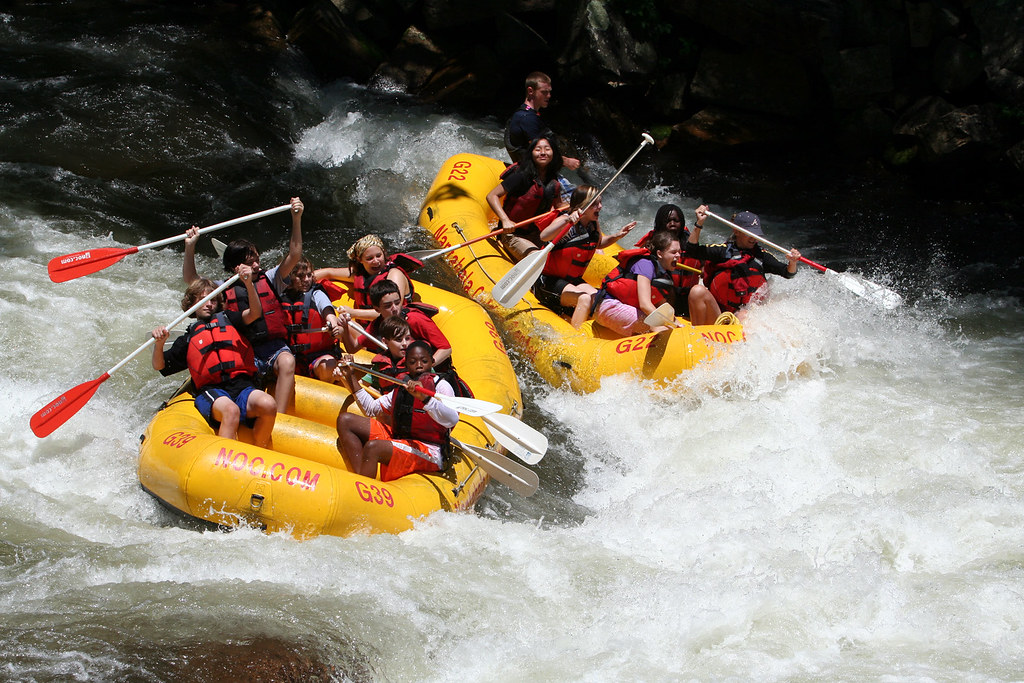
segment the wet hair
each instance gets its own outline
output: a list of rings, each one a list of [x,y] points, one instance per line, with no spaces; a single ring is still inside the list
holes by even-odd
[[[679,242],[679,236],[667,230],[659,230],[653,234],[648,243],[651,253],[656,255],[658,251],[663,251],[668,248],[673,241]]]
[[[251,258],[255,260],[259,260],[259,253],[255,245],[248,240],[241,239],[233,241],[226,246],[223,255],[222,260],[225,271],[229,273],[234,273],[236,267],[241,264],[245,263]]]
[[[368,275],[361,262],[361,257],[366,250],[375,246],[380,248],[386,259],[387,255],[387,251],[381,238],[374,234],[368,234],[359,239],[351,246],[347,252],[349,263],[349,268],[358,274]]]
[[[406,357],[407,359],[414,349],[420,349],[426,352],[428,356],[433,356],[433,347],[427,342],[423,340],[415,340],[409,344],[405,352]]]
[[[398,285],[389,279],[384,279],[379,282],[375,283],[369,287],[368,296],[373,307],[379,306],[381,301],[386,295],[393,293],[401,295],[401,291]]]
[[[664,204],[657,210],[654,221],[654,231],[660,231],[665,229],[670,216],[674,212],[678,214],[681,227],[680,230],[685,230],[685,221],[683,212],[681,208],[674,204]]]
[[[186,311],[211,292],[215,290],[217,286],[212,280],[205,278],[198,278],[190,283],[186,289],[180,303],[183,311]],[[218,304],[218,310],[223,304],[224,296],[223,291],[213,298]],[[189,317],[195,317],[195,312]]]
[[[380,322],[378,329],[379,334],[383,339],[395,341],[401,340],[406,335],[412,333],[407,320],[401,316],[393,316]]]
[[[551,80],[549,76],[543,72],[537,71],[529,73],[525,80],[525,88],[528,89],[533,88],[535,91],[541,83],[551,84]]]
[[[588,206],[593,199],[598,193],[598,189],[592,185],[582,184],[574,189],[571,196],[569,205],[570,211],[584,206]]]

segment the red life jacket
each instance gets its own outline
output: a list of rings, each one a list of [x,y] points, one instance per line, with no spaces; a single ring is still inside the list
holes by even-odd
[[[767,282],[762,264],[751,251],[741,250],[730,243],[728,253],[730,259],[716,263],[709,261],[705,263],[704,278],[709,290],[724,311],[734,312],[749,302],[757,290]]]
[[[579,226],[574,226],[567,236],[554,245],[549,253],[542,274],[567,279],[582,278],[597,249],[600,237],[596,227],[592,224],[582,233],[573,234]]]
[[[632,306],[639,307],[637,288],[637,275],[629,270],[638,261],[645,258],[654,262],[655,276],[651,283],[651,301],[656,307],[667,300],[675,301],[676,292],[683,288],[683,273],[677,270],[667,272],[648,250],[643,248],[635,248],[621,251],[616,256],[620,264],[609,272],[602,283],[602,289],[617,300]]]
[[[523,194],[518,196],[506,195],[503,202],[503,209],[510,220],[516,223],[539,214],[551,207],[553,198],[560,192],[560,185],[556,177],[545,185],[535,178],[529,189]],[[513,234],[524,236],[532,235],[539,230],[536,224],[532,223],[515,230]],[[499,176],[503,179],[512,173],[518,168],[518,164],[512,164]]]
[[[326,325],[326,319],[313,304],[314,291],[323,291],[319,285],[314,285],[311,289],[304,293],[300,299],[293,301],[291,293],[286,290],[282,304],[282,309],[287,319],[288,345],[294,354],[309,359],[316,358],[320,353],[334,348],[334,337],[327,331],[318,331]]]
[[[257,371],[251,345],[228,320],[226,315],[222,312],[217,314],[208,323],[196,322],[187,329],[187,365],[194,384],[198,390],[211,385],[217,385],[237,376],[255,375]]]
[[[423,265],[422,261],[404,254],[393,254],[384,267],[381,272],[374,276],[370,276],[362,274],[354,276],[351,293],[354,302],[353,307],[357,309],[373,308],[369,296],[369,289],[373,285],[386,279],[390,269],[397,269],[404,274],[409,282],[410,293],[405,297],[405,302],[411,302],[414,294],[413,285],[409,272]]]
[[[273,339],[285,339],[287,335],[287,320],[284,314],[278,297],[265,273],[261,272],[253,283],[255,289],[260,298],[262,309],[262,316],[245,327],[245,334],[252,343],[256,344]],[[224,310],[242,312],[250,308],[246,286],[237,284],[233,288],[226,290]]]
[[[442,446],[442,450],[448,445],[449,430],[435,421],[425,410],[424,403],[410,393],[401,385],[392,390],[392,435],[399,439],[414,439]],[[420,377],[420,384],[433,391],[437,387],[434,377],[427,372]],[[410,374],[402,372],[396,379],[404,383],[410,378]]]

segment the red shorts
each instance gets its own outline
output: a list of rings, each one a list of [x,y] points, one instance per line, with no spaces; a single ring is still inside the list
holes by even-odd
[[[389,426],[371,418],[369,440],[387,441],[391,442],[392,448],[388,463],[380,462],[380,481],[391,481],[415,472],[430,472],[439,471],[440,467],[431,460],[432,456],[426,443],[418,440],[410,439],[393,439]]]

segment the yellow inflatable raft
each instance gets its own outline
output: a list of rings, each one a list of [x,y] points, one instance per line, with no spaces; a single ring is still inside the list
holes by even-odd
[[[566,320],[543,306],[530,292],[510,310],[491,299],[490,290],[513,266],[496,243],[486,240],[449,253],[444,256],[457,273],[465,293],[485,306],[532,361],[541,375],[554,386],[566,384],[578,393],[597,390],[603,377],[628,372],[645,379],[667,380],[711,357],[725,345],[743,340],[743,328],[738,325],[714,325],[695,328],[682,318],[676,320],[683,326],[666,332],[611,339],[601,338],[590,321],[577,331]],[[441,247],[451,246],[488,233],[495,218],[486,202],[486,196],[499,182],[504,163],[490,158],[471,154],[461,154],[450,158],[441,167],[421,208],[420,225],[428,230]],[[620,248],[615,246],[594,257],[585,275],[587,281],[598,288],[604,276],[618,263],[613,256]]]
[[[141,486],[164,504],[191,517],[226,526],[253,525],[271,532],[286,531],[302,539],[323,534],[343,536],[359,532],[399,532],[410,528],[415,520],[438,510],[458,511],[471,509],[490,479],[470,456],[454,448],[454,465],[444,472],[409,475],[387,483],[353,474],[337,449],[336,419],[340,410],[359,411],[358,405],[343,388],[298,376],[294,404],[287,414],[278,416],[273,433],[273,450],[252,446],[251,431],[243,428],[237,441],[218,437],[196,410],[189,394],[176,395],[153,417],[142,438],[138,471]],[[482,307],[466,298],[416,282],[415,288],[422,300],[441,309],[433,319],[453,344],[453,362],[478,398],[503,405],[505,412],[519,417],[522,403],[518,383],[497,331]],[[451,433],[462,443],[499,450],[481,418],[463,417]]]

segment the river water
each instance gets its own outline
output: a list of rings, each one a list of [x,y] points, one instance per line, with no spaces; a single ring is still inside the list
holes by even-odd
[[[884,186],[773,169],[692,167],[674,172],[642,160],[606,196],[605,226],[634,218],[647,226],[662,202],[762,211],[770,236],[840,270],[855,268],[903,292],[907,303],[893,314],[877,310],[810,270],[775,286],[772,301],[751,313],[745,345],[660,392],[622,377],[583,397],[551,389],[517,358],[529,420],[552,440],[537,496],[524,500],[495,483],[472,514],[437,514],[402,535],[302,541],[248,530],[226,533],[199,529],[171,515],[139,488],[135,472],[139,434],[175,382],[154,374],[143,356],[113,375],[73,420],[42,441],[29,432],[28,417],[57,395],[102,373],[145,341],[147,330],[176,316],[180,288],[180,246],[141,252],[95,275],[56,285],[46,278],[51,257],[95,247],[137,245],[303,197],[306,249],[316,263],[343,263],[343,250],[364,232],[377,231],[396,249],[431,247],[414,218],[439,163],[461,150],[501,156],[498,119],[474,120],[342,83],[320,85],[298,53],[251,45],[236,29],[232,13],[152,4],[25,4],[0,16],[0,264],[9,283],[0,295],[3,403],[0,454],[0,680],[186,680],[283,678],[392,681],[831,680],[959,681],[1018,680],[1024,677],[1024,324],[1018,290],[992,274],[1001,265],[926,236],[926,224],[986,219],[990,230],[1019,230],[998,210],[981,217],[968,201],[919,200]],[[274,258],[284,252],[288,225],[275,217],[224,234],[250,236]],[[897,223],[920,244],[881,247],[875,226]],[[213,250],[203,243],[200,271],[217,273]],[[451,287],[453,276],[435,266],[427,278]],[[601,180],[615,172],[609,163],[592,164]]]

